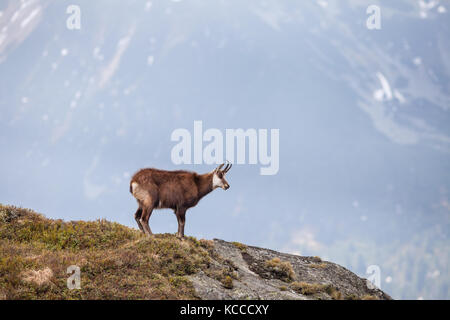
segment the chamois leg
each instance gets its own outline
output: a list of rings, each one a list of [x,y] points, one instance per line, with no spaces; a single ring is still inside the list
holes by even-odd
[[[177,237],[181,239],[185,238],[184,237],[184,233],[185,219],[186,209],[182,208],[178,208],[176,211],[176,214],[178,222],[178,228]]]
[[[140,230],[144,233],[145,233],[145,232],[142,225],[141,224],[140,220],[142,215],[142,209],[140,205],[135,214],[135,219],[137,223]]]
[[[143,227],[144,231],[144,233],[148,236],[152,236],[153,234],[149,226],[149,219],[151,215],[153,210],[153,206],[145,206],[142,211],[142,215],[140,219],[140,222]]]

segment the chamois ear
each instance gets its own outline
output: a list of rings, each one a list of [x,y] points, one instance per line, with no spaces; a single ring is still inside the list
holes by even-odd
[[[217,167],[214,171],[215,172],[221,171],[220,170],[224,165],[224,163],[223,163]]]

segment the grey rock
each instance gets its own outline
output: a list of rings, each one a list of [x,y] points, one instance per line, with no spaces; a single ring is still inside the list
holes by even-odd
[[[317,299],[333,299],[329,290],[321,290],[313,294],[301,294],[299,290],[295,291],[295,285],[301,282],[321,285],[322,288],[333,288],[334,292],[339,292],[340,299],[354,299],[369,298],[383,300],[392,298],[388,295],[375,287],[368,285],[367,280],[359,277],[345,268],[331,262],[323,261],[316,257],[306,257],[283,253],[267,249],[249,246],[240,246],[218,239],[214,239],[213,260],[207,270],[203,270],[189,277],[199,299],[208,299],[232,300],[239,299],[261,299],[265,300],[292,299],[302,300]],[[283,263],[289,262],[293,271],[292,278],[288,279],[282,271],[268,266],[266,262],[276,257]],[[233,274],[232,286],[225,286],[219,276],[222,272],[226,274]]]

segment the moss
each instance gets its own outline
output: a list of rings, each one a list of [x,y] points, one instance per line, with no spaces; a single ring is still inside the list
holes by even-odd
[[[270,271],[275,274],[281,279],[287,282],[293,281],[295,278],[295,273],[290,262],[286,261],[283,261],[276,257],[274,258],[266,261],[265,264],[267,268],[269,268]]]

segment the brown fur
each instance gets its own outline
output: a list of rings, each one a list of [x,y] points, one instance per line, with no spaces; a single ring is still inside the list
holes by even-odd
[[[184,171],[168,171],[150,168],[142,169],[134,174],[130,182],[130,191],[138,202],[139,207],[134,215],[139,227],[146,235],[152,235],[148,222],[153,209],[169,208],[174,210],[178,221],[178,236],[183,238],[184,234],[185,215],[186,210],[196,205],[202,198],[213,190],[213,185],[212,181],[214,173],[222,167],[218,167],[215,171],[204,174],[198,174],[194,172]],[[220,171],[221,176],[228,189],[229,185],[224,178],[226,171]]]

